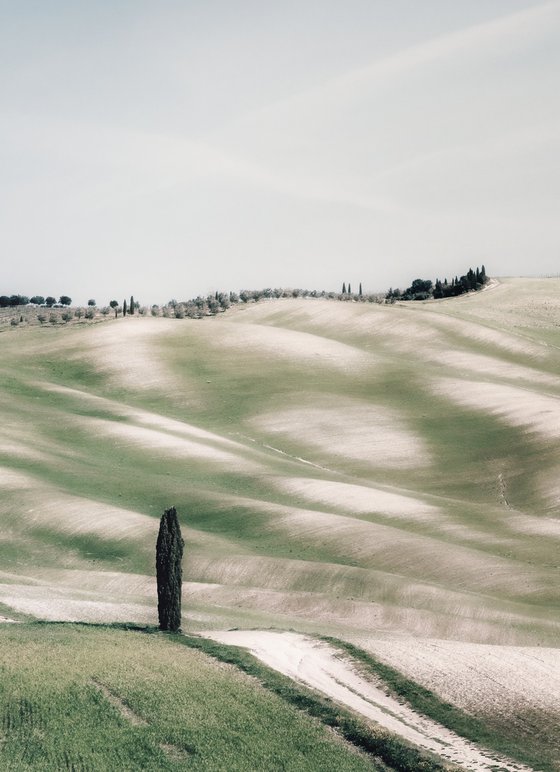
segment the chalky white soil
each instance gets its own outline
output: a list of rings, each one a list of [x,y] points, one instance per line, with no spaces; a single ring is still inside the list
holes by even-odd
[[[219,642],[246,648],[268,666],[320,692],[406,740],[468,770],[494,770],[498,767],[511,772],[525,770],[529,768],[477,747],[439,724],[417,713],[385,692],[380,681],[359,674],[348,658],[343,656],[326,643],[293,633],[251,630],[210,632],[205,635]]]
[[[418,683],[435,692],[444,700],[471,714],[492,719],[499,718],[503,726],[507,725],[510,731],[533,737],[536,743],[554,743],[557,754],[560,749],[560,737],[557,731],[560,721],[560,651],[556,648],[525,646],[489,645],[439,639],[388,636],[384,638],[374,636],[357,639],[356,643]]]
[[[272,437],[286,438],[306,447],[319,451],[327,457],[355,460],[372,467],[391,468],[411,468],[427,466],[430,462],[430,454],[422,439],[413,432],[396,412],[384,407],[341,397],[333,399],[320,395],[303,398],[299,404],[286,410],[280,410],[255,416],[251,424]]]
[[[327,480],[308,478],[280,478],[277,483],[280,488],[307,501],[325,505],[353,513],[361,514],[378,513],[398,519],[429,522],[440,522],[442,514],[437,507],[412,497],[378,488]]]
[[[545,438],[560,439],[560,397],[547,395],[531,390],[504,384],[481,381],[442,379],[434,384],[434,392],[446,396],[461,405],[493,415],[528,432]]]
[[[88,357],[95,365],[99,372],[107,374],[115,384],[137,390],[154,389],[159,390],[163,388],[174,390],[182,385],[173,374],[161,352],[161,341],[175,330],[175,320],[147,318],[129,318],[125,324],[99,324],[92,331],[88,348]]]
[[[233,324],[217,320],[208,339],[209,344],[229,351],[239,349],[259,355],[265,359],[269,357],[302,366],[320,366],[330,369],[345,371],[353,368],[364,369],[375,363],[375,357],[358,348],[323,336],[271,326],[263,326],[256,324],[245,324],[238,322]]]

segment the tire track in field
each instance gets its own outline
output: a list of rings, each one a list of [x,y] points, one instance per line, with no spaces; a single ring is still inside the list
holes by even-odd
[[[479,747],[385,693],[379,684],[360,675],[348,658],[343,656],[327,643],[296,633],[251,630],[243,631],[226,631],[205,632],[205,636],[222,643],[246,648],[261,661],[285,675],[322,693],[417,746],[434,753],[445,760],[472,772],[531,772],[530,768]]]

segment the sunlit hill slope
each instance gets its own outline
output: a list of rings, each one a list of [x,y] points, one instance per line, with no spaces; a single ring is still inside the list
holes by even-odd
[[[166,505],[178,506],[187,540],[185,625],[192,628],[236,623],[269,624],[352,633],[387,630],[481,642],[547,643],[558,635],[557,590],[560,490],[560,378],[560,281],[510,280],[482,293],[456,300],[390,307],[302,299],[264,302],[201,321],[131,318],[64,330],[38,329],[8,331],[2,335],[1,430],[2,601],[6,614],[23,613],[47,618],[154,620],[153,549],[159,515]]]
[[[560,514],[560,280],[512,279],[459,299],[388,306],[306,299],[266,301],[203,320],[127,318],[63,329],[14,329],[1,333],[0,458],[0,615],[63,620],[156,622],[154,548],[159,518],[165,506],[177,506],[186,542],[184,604],[184,629],[271,626],[332,634],[360,642],[428,683],[431,679],[410,653],[409,640],[442,668],[460,645],[462,657],[480,657],[490,644],[520,656],[538,646],[549,657],[560,630],[558,591]]]

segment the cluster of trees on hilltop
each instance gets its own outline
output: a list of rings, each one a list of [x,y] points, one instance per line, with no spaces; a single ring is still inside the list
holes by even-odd
[[[390,288],[385,297],[388,302],[394,302],[398,300],[424,300],[433,298],[437,299],[458,296],[467,292],[480,290],[488,280],[484,264],[479,270],[478,266],[474,271],[471,267],[464,276],[453,278],[449,283],[446,277],[443,282],[438,278],[433,284],[431,280],[421,279],[415,279],[405,291]]]
[[[151,315],[180,318],[199,318],[215,315],[225,311],[233,305],[259,301],[265,299],[294,298],[319,298],[358,302],[381,303],[386,302],[391,303],[397,300],[421,300],[456,296],[469,291],[482,289],[487,280],[484,264],[480,269],[469,269],[465,275],[453,278],[451,282],[436,280],[415,279],[407,290],[391,289],[384,295],[380,293],[363,294],[361,281],[357,293],[352,293],[351,284],[342,283],[342,292],[332,292],[294,288],[267,288],[259,290],[242,290],[238,293],[234,292],[219,292],[182,301],[172,300],[160,307],[154,304],[151,308]],[[70,297],[65,295],[60,296],[58,303],[54,296],[45,297],[37,295],[30,298],[23,295],[0,295],[0,309],[31,304],[49,308],[58,306],[69,307],[72,301]],[[109,305],[100,309],[102,315],[107,316],[112,309],[116,317],[122,315],[146,314],[148,309],[141,306],[131,295],[129,304],[125,298],[121,306],[117,300],[111,300]],[[85,313],[86,318],[93,318],[97,301],[90,299],[87,304],[89,308]],[[79,319],[83,313],[76,313]]]
[[[487,277],[484,264],[479,270],[478,266],[474,272],[472,268],[469,268],[468,272],[460,277],[452,279],[450,283],[446,279],[442,282],[437,278],[433,290],[433,298],[440,298],[457,296],[466,292],[480,290],[487,281]]]
[[[151,308],[151,315],[156,316],[162,315],[168,317],[173,316],[177,318],[200,318],[217,314],[225,311],[233,305],[257,302],[266,299],[293,298],[318,298],[376,303],[383,303],[383,294],[363,294],[361,283],[359,293],[351,293],[351,285],[344,284],[342,293],[294,288],[267,288],[260,290],[242,290],[238,293],[234,292],[216,292],[205,297],[199,296],[190,300],[182,301],[172,300],[161,308],[155,304]]]
[[[18,294],[14,294],[9,296],[5,295],[0,295],[0,308],[15,307],[25,305],[31,303],[35,305],[42,306],[51,307],[57,303],[56,297],[50,296],[45,297],[37,295],[30,298],[27,296]],[[72,301],[70,297],[65,295],[61,295],[58,301],[58,304],[64,306],[70,306]]]

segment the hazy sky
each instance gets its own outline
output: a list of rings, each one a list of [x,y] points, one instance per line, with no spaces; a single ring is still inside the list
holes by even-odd
[[[0,247],[3,267],[0,293],[69,294],[80,303],[94,296],[99,303],[133,294],[147,304],[216,290],[278,286],[338,289],[343,281],[374,291],[407,284],[412,278],[451,275],[483,262],[491,275],[560,273],[560,0],[543,3],[524,0],[207,0],[0,0]]]

